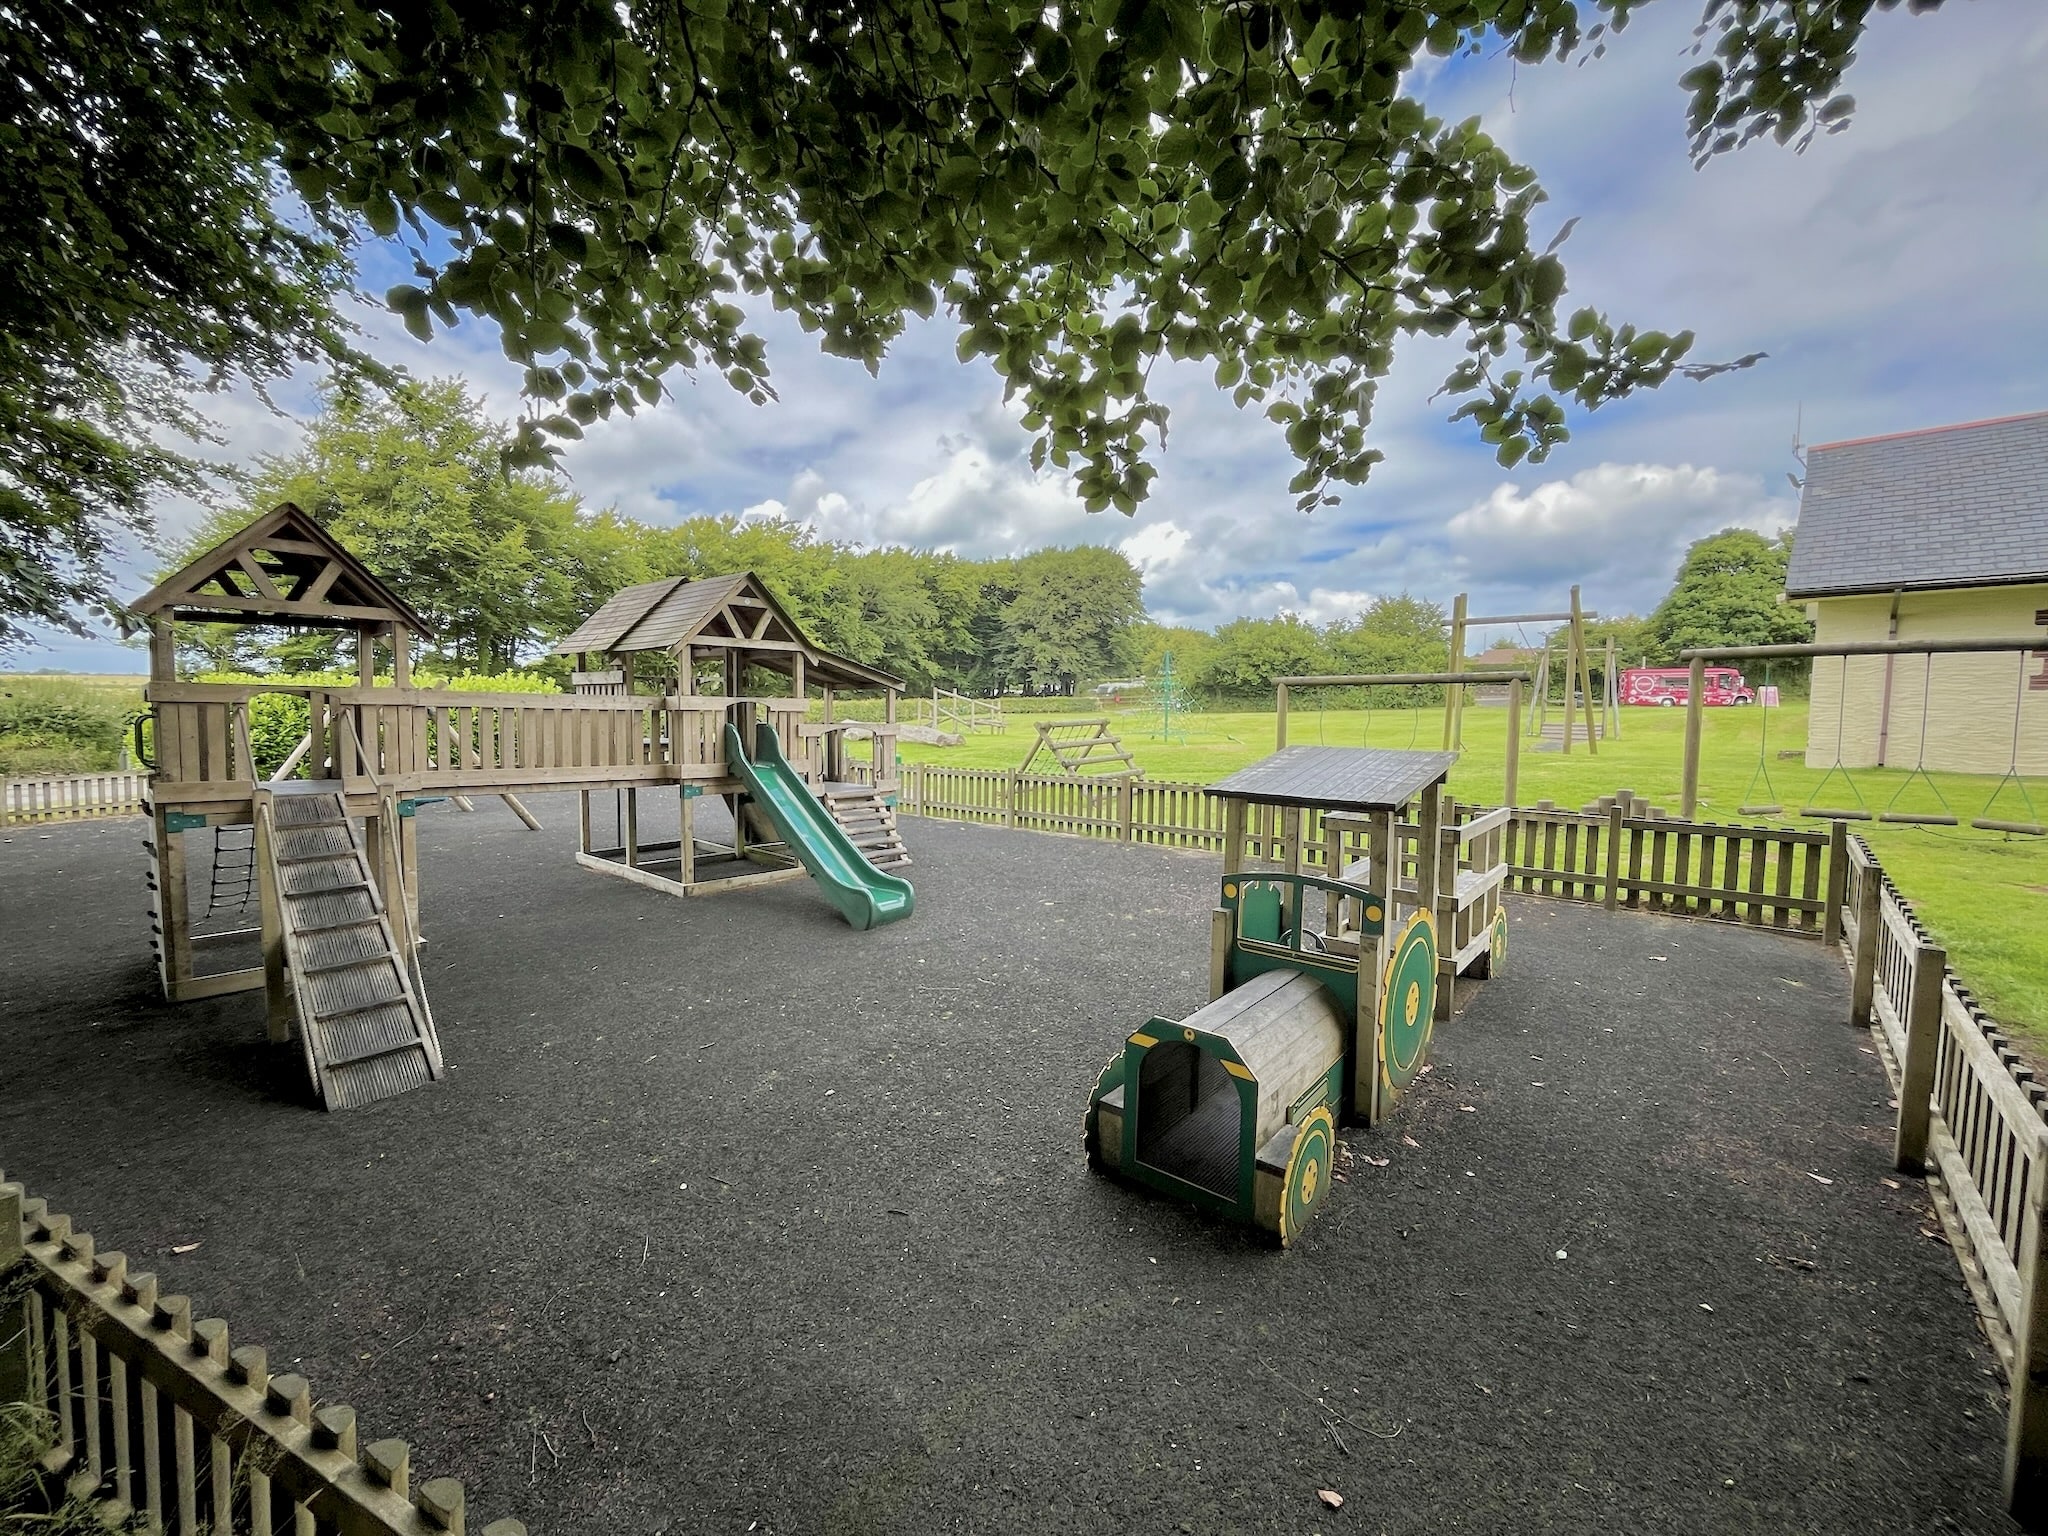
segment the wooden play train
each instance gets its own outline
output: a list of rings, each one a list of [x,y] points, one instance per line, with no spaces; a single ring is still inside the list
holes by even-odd
[[[1287,749],[1210,791],[1230,801],[1220,901],[1212,916],[1209,1003],[1181,1021],[1155,1017],[1133,1033],[1097,1080],[1086,1117],[1085,1145],[1093,1167],[1293,1241],[1330,1189],[1340,1124],[1381,1122],[1425,1069],[1440,997],[1459,972],[1493,974],[1505,958],[1507,920],[1498,903],[1499,870],[1462,871],[1467,846],[1492,859],[1492,818],[1479,818],[1473,839],[1446,818],[1441,781],[1448,760],[1429,754],[1330,749]],[[1243,868],[1244,805],[1280,806],[1289,870]],[[1298,866],[1312,808],[1320,818],[1325,875],[1301,873]],[[1456,947],[1439,962],[1444,936]],[[1361,840],[1367,856],[1347,856]]]

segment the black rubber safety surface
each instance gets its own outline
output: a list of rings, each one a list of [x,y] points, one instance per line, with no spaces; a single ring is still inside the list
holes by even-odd
[[[1087,1092],[1129,1029],[1202,1003],[1214,857],[909,820],[919,912],[910,922],[857,934],[804,882],[682,901],[575,867],[571,801],[535,797],[548,831],[531,835],[493,802],[423,811],[425,967],[451,1078],[345,1115],[311,1108],[296,1045],[267,1045],[254,996],[168,1008],[155,996],[138,821],[0,834],[0,1166],[287,1366],[360,1412],[364,1435],[409,1438],[418,1470],[466,1480],[472,1519],[515,1513],[545,1536],[591,1532],[1997,1531],[2003,1390],[1921,1189],[1890,1174],[1886,1079],[1846,1014],[1841,966],[1815,943],[1535,900],[1517,901],[1507,975],[1463,992],[1426,1077],[1383,1131],[1348,1131],[1350,1173],[1293,1250],[1087,1172],[1080,1141]]]

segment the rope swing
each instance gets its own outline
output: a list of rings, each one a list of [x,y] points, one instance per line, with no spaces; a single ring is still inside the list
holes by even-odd
[[[1746,816],[1778,816],[1783,814],[1783,806],[1778,801],[1777,793],[1771,781],[1767,764],[1768,708],[1759,708],[1760,727],[1758,761],[1749,784],[1743,793],[1744,800],[1751,800],[1761,780],[1766,798],[1763,802],[1737,805],[1738,814]],[[1768,698],[1772,674],[1771,663],[1766,660],[1763,687],[1765,691],[1759,693],[1759,699]]]
[[[2019,653],[2019,680],[2015,699],[2013,729],[2008,769],[1998,783],[1979,816],[1973,818],[1970,824],[1975,829],[2029,836],[2041,836],[2047,832],[2018,772],[2018,751],[2026,687],[2026,667],[2029,653]],[[2023,822],[1994,818],[1991,814],[2009,784],[2016,788],[2027,817]]]
[[[1924,764],[1931,686],[1931,669],[1933,652],[1928,652],[1925,659],[1920,733],[1915,765],[1876,819],[1885,823],[1955,827],[1960,824],[1938,787],[1927,773]],[[1942,809],[1941,814],[1919,813],[1895,810],[1898,801],[1916,778],[1924,782]]]
[[[1803,806],[1799,814],[1808,818],[1850,821],[1871,821],[1873,817],[1842,761],[1843,729],[1846,707],[1847,663],[1849,658],[1845,654],[1841,659],[1842,678],[1838,694],[1837,733],[1833,762],[1819,783],[1814,786],[1809,803]],[[1856,809],[1829,808],[1820,803],[1822,792],[1838,774],[1856,803]]]

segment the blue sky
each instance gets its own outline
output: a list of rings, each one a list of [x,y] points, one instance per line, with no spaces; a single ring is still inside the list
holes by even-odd
[[[762,315],[779,402],[755,408],[713,379],[671,378],[672,398],[638,418],[599,425],[563,462],[585,500],[658,523],[704,512],[803,518],[828,537],[993,555],[1082,541],[1122,546],[1145,571],[1147,604],[1158,617],[1203,626],[1290,609],[1322,621],[1352,613],[1373,594],[1406,591],[1444,601],[1467,589],[1481,612],[1557,608],[1575,580],[1597,612],[1648,611],[1691,540],[1735,523],[1775,532],[1796,518],[1794,433],[1810,443],[2048,408],[2048,215],[2048,7],[2037,0],[1977,0],[1925,16],[1878,14],[1847,82],[1859,105],[1852,127],[1800,154],[1763,142],[1694,172],[1685,150],[1683,72],[1698,0],[1666,0],[1643,11],[1598,63],[1525,67],[1493,55],[1440,66],[1426,86],[1433,109],[1453,120],[1474,115],[1544,182],[1550,225],[1581,219],[1563,252],[1572,279],[1567,305],[1590,303],[1647,328],[1696,330],[1698,359],[1770,353],[1757,368],[1702,384],[1679,382],[1572,422],[1574,440],[1543,463],[1507,471],[1430,396],[1456,355],[1455,341],[1403,344],[1371,430],[1388,461],[1338,506],[1304,516],[1285,487],[1294,467],[1277,427],[1232,407],[1203,366],[1161,367],[1152,376],[1173,416],[1152,498],[1135,518],[1085,514],[1062,478],[1030,473],[1027,437],[985,363],[959,364],[944,315],[905,334],[875,380],[857,365],[821,356],[794,325]],[[463,374],[507,417],[517,412],[517,374],[476,324],[420,346],[379,310],[363,317],[380,354],[420,374]],[[233,459],[289,450],[300,429],[242,393],[211,401]],[[141,658],[113,643],[57,637],[11,664],[137,672]],[[290,411],[309,407],[310,378],[277,393]],[[163,521],[175,534],[199,509],[167,504]]]

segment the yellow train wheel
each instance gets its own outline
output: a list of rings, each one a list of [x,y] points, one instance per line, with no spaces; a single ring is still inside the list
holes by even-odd
[[[1385,1087],[1398,1093],[1411,1084],[1424,1064],[1433,1026],[1438,957],[1435,923],[1429,913],[1417,912],[1398,935],[1384,973],[1380,1011],[1380,1076]]]
[[[1280,1210],[1280,1240],[1284,1247],[1295,1239],[1331,1186],[1335,1144],[1334,1120],[1327,1106],[1315,1109],[1299,1124],[1284,1177]]]

